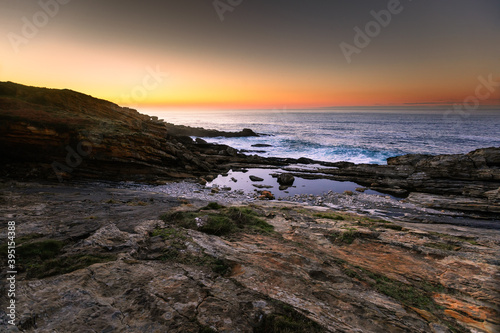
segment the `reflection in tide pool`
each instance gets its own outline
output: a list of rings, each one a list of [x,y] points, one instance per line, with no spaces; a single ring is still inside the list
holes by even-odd
[[[293,186],[281,190],[276,178],[272,177],[273,174],[277,174],[286,173],[286,171],[281,169],[250,169],[242,171],[241,170],[235,171],[231,170],[227,175],[220,175],[211,182],[206,185],[208,186],[229,187],[233,190],[242,190],[247,193],[253,193],[257,191],[267,190],[273,193],[276,198],[281,198],[291,196],[298,194],[304,194],[321,195],[329,191],[340,193],[347,191],[354,191],[361,186],[358,183],[337,181],[325,179],[307,179],[296,177]],[[382,193],[368,189],[364,193],[383,195]],[[249,176],[255,176],[263,179],[263,181],[252,181]]]

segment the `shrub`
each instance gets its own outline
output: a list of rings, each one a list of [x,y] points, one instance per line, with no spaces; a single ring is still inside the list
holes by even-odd
[[[360,238],[362,236],[361,233],[356,230],[350,229],[344,232],[340,232],[336,231],[332,232],[331,234],[327,236],[328,239],[334,242],[339,242],[347,244],[352,244],[356,238]]]
[[[204,207],[199,210],[218,210],[226,207],[219,204],[216,202],[211,202]]]
[[[314,217],[329,219],[334,220],[344,220],[346,219],[342,216],[337,214],[331,213],[317,213],[313,215],[315,216]]]
[[[259,217],[257,212],[247,207],[242,207],[219,208],[217,213],[207,213],[202,212],[208,205],[197,211],[180,211],[162,215],[161,217],[165,222],[172,223],[178,226],[189,229],[196,230],[210,234],[221,236],[231,234],[235,232],[245,230],[250,232],[252,231],[260,233],[271,233],[275,228]],[[197,218],[204,220],[203,223],[197,223]],[[213,208],[217,206],[209,205]]]
[[[58,255],[64,244],[60,241],[56,240],[46,240],[30,243],[26,243],[18,247],[17,251],[16,251],[21,261],[22,260],[30,260],[36,261],[50,259]]]
[[[236,225],[232,219],[226,216],[222,215],[209,215],[207,222],[200,227],[197,228],[199,231],[218,236],[229,234],[236,229]]]

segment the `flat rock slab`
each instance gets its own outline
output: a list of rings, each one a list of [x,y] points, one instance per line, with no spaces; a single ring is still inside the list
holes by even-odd
[[[382,220],[344,211],[289,202],[258,202],[246,206],[275,228],[273,233],[243,232],[221,237],[180,227],[170,220],[158,220],[161,214],[174,210],[195,210],[207,204],[203,201],[179,199],[168,194],[93,184],[42,184],[3,183],[0,204],[3,220],[16,220],[18,237],[36,234],[38,238],[25,242],[30,245],[50,238],[63,241],[62,252],[49,260],[81,255],[113,255],[112,260],[94,263],[67,273],[41,278],[30,276],[20,270],[17,283],[18,329],[27,332],[57,331],[70,332],[76,327],[89,331],[108,332],[197,332],[209,328],[221,332],[253,332],[273,318],[296,318],[312,332],[450,332],[449,326],[458,331],[496,332],[500,326],[498,309],[500,297],[498,293],[500,242],[500,231],[442,224],[424,224]],[[211,266],[216,258],[228,268],[222,273]],[[2,225],[0,232],[5,239],[7,229]],[[178,256],[167,256],[175,248]],[[217,214],[216,208],[205,213]],[[0,307],[7,305],[2,297]],[[163,229],[163,236],[155,234]]]

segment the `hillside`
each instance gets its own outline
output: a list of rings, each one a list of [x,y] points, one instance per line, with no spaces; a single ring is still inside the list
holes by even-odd
[[[18,178],[41,178],[45,179],[92,178],[126,180],[154,180],[158,178],[182,178],[195,177],[217,170],[222,158],[236,155],[236,151],[226,146],[208,145],[198,145],[186,136],[207,134],[214,135],[248,136],[257,134],[247,130],[237,133],[229,133],[196,129],[168,124],[129,108],[121,107],[113,103],[73,91],[30,87],[10,82],[0,82],[0,152],[3,162],[0,166],[0,175]]]

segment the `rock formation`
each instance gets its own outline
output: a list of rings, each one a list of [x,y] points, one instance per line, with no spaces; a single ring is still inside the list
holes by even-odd
[[[459,155],[407,155],[389,158],[386,165],[356,164],[346,162],[328,163],[308,159],[266,158],[255,155],[245,155],[232,147],[209,143],[202,139],[193,140],[190,136],[253,136],[258,134],[248,129],[232,133],[173,125],[112,103],[69,90],[59,90],[29,87],[8,82],[0,84],[0,152],[2,159],[0,166],[0,176],[19,179],[45,179],[61,181],[68,178],[85,179],[156,181],[167,179],[180,179],[213,176],[233,168],[281,166],[316,163],[329,168],[316,170],[295,168],[283,177],[289,177],[319,178],[352,181],[378,191],[407,197],[410,201],[441,209],[452,209],[484,214],[498,214],[500,210],[500,148],[486,148]]]
[[[413,154],[389,158],[386,165],[380,165],[343,163],[331,163],[338,168],[321,170],[326,174],[332,175],[336,179],[353,181],[379,191],[403,195],[409,195],[409,200],[432,207],[488,213],[500,214],[500,199],[499,195],[500,183],[500,148],[485,148],[476,150],[467,154],[445,155],[434,156]]]
[[[179,201],[161,193],[85,186],[49,185],[10,182],[1,184],[0,210],[18,222],[17,328],[6,325],[6,297],[0,298],[0,330],[31,332],[258,332],[495,332],[499,329],[498,254],[500,247],[498,229],[487,232],[469,227],[392,222],[344,212],[277,202],[259,202],[251,206],[226,208],[214,203]],[[227,222],[229,217],[238,219],[239,229],[220,234],[221,227],[207,229],[207,223],[197,224],[196,220]],[[5,279],[5,262],[1,262],[0,278]],[[0,292],[6,296],[6,284],[0,284]],[[253,228],[244,228],[252,218]]]
[[[280,185],[288,186],[292,186],[295,180],[295,178],[294,176],[290,174],[284,173],[285,174],[280,174],[277,179],[277,180]]]
[[[220,135],[239,136],[257,135],[247,128],[239,133],[209,131],[168,124],[128,108],[123,108],[113,103],[72,91],[29,87],[8,82],[0,83],[0,153],[3,161],[0,167],[0,174],[7,177],[49,179],[84,178],[116,179],[121,180],[154,180],[159,177],[164,178],[187,178],[218,171],[218,156],[235,156],[239,153],[231,147],[220,145],[209,145],[199,139],[196,144],[188,135],[218,136]],[[203,155],[213,155],[211,161]]]

